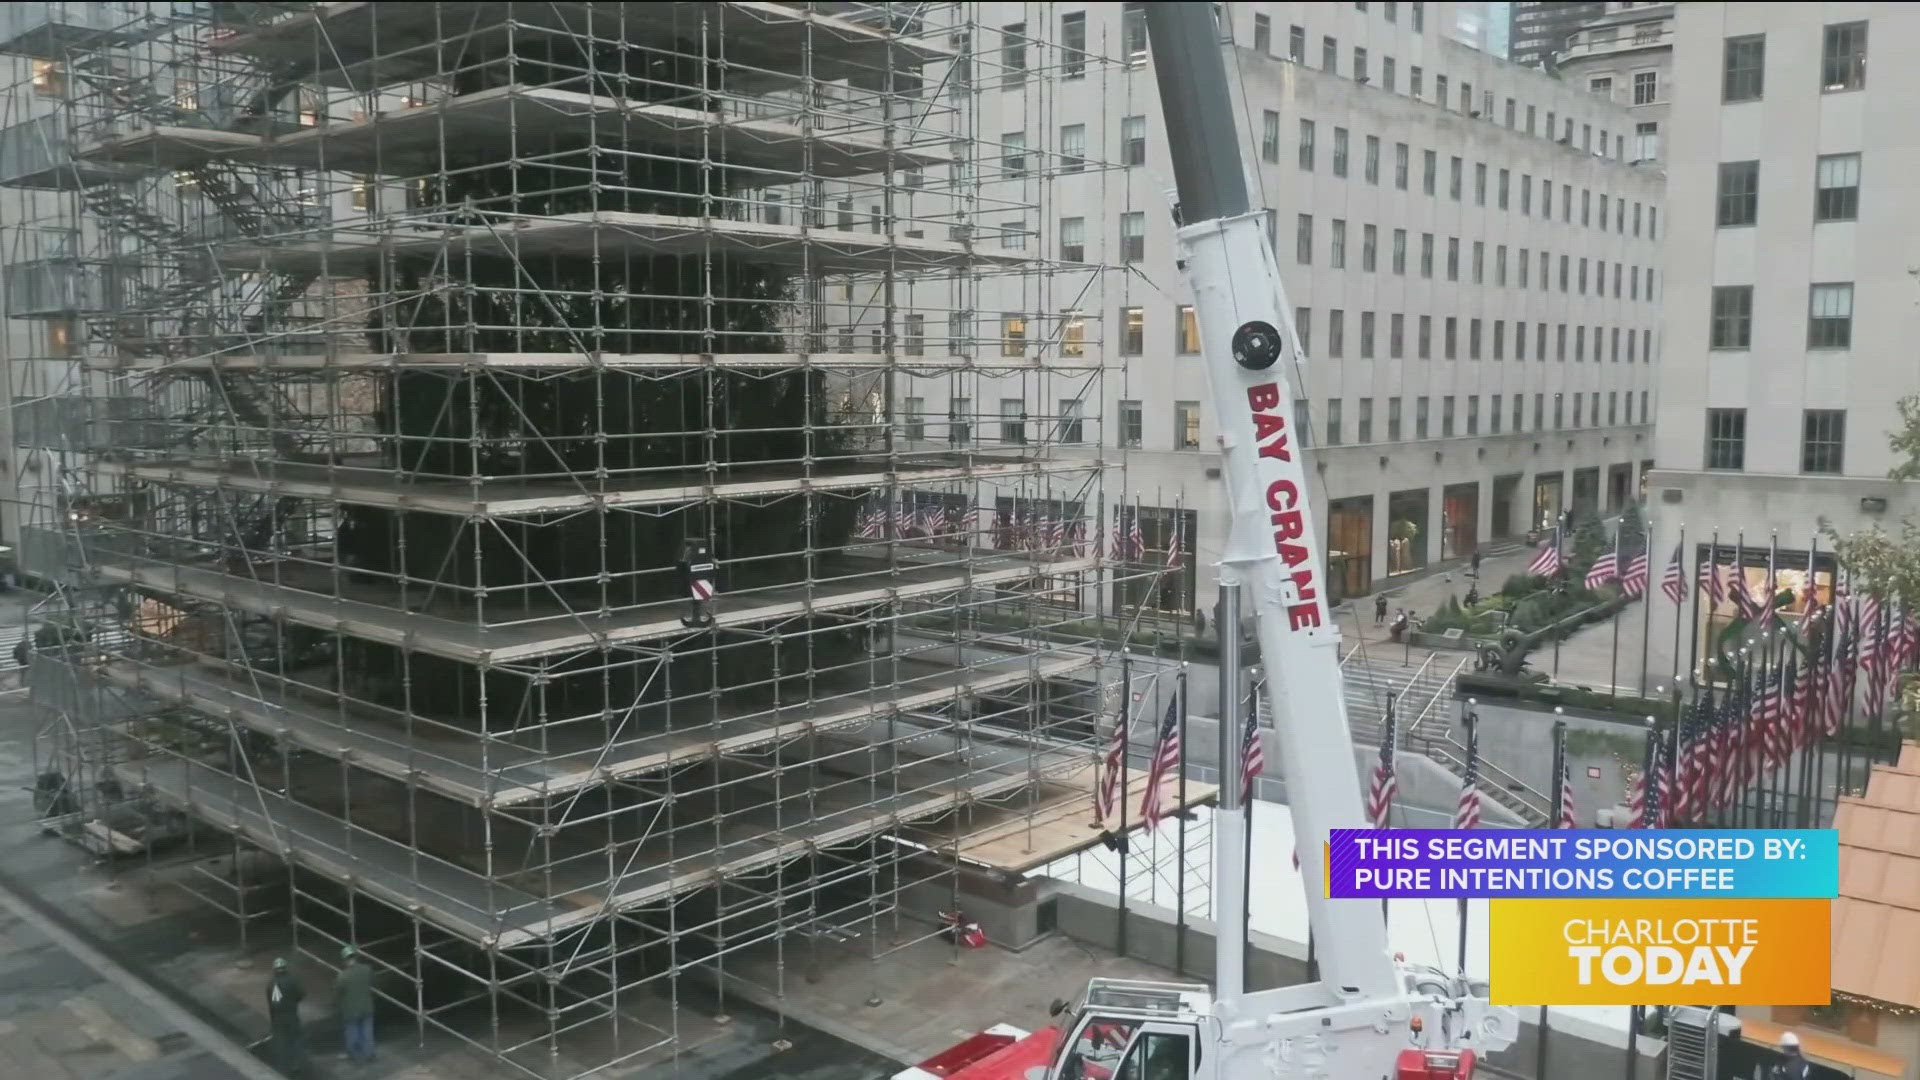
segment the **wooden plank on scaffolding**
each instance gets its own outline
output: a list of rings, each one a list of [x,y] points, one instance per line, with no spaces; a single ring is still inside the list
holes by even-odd
[[[1006,873],[1025,873],[1103,842],[1116,821],[1108,821],[1106,829],[1096,823],[1093,804],[1096,769],[1090,763],[1050,784],[1044,798],[1034,802],[976,808],[975,826],[955,841],[951,831],[910,829],[910,838],[944,853]],[[1162,781],[1162,798],[1168,814],[1216,801],[1217,785],[1188,780],[1186,801],[1181,803],[1177,776]],[[1139,808],[1146,790],[1146,770],[1127,770],[1125,803],[1129,833],[1140,829]]]

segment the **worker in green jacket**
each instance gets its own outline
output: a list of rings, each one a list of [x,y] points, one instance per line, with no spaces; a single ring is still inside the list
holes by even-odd
[[[374,1056],[372,971],[350,944],[340,951],[343,964],[335,983],[335,1006],[343,1027],[344,1043],[344,1057],[359,1063],[371,1062]]]

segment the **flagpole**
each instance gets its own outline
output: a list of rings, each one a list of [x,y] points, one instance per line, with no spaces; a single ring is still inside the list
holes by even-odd
[[[1391,741],[1391,753],[1395,756],[1387,763],[1394,773],[1393,783],[1397,790],[1397,759],[1398,737],[1394,726],[1396,722],[1395,711],[1396,694],[1388,692],[1386,703],[1387,738]],[[1390,925],[1389,899],[1383,895],[1381,902],[1383,921],[1383,926]],[[1391,825],[1391,798],[1382,816],[1390,828]]]
[[[1177,917],[1175,951],[1176,974],[1184,976],[1187,915],[1186,889],[1187,835],[1187,761],[1189,750],[1187,737],[1188,727],[1188,664],[1183,659],[1175,688],[1178,699],[1179,717],[1178,724],[1180,753],[1178,762],[1176,808],[1177,819],[1176,840],[1178,848],[1176,866]],[[1224,776],[1225,762],[1221,764]]]
[[[1769,650],[1776,656],[1780,672],[1779,712],[1772,730],[1775,740],[1790,739],[1797,684],[1789,687],[1787,675],[1794,672],[1791,644],[1778,631],[1774,603],[1777,592],[1778,536],[1776,529],[1770,537],[1768,571],[1759,613]],[[1791,747],[1789,742],[1777,768],[1763,780],[1769,792],[1767,820],[1774,829],[1784,827],[1787,819],[1787,803],[1793,771]]]
[[[1477,699],[1469,699],[1468,708],[1463,718],[1465,728],[1467,753],[1467,783],[1474,782],[1476,774],[1477,750]],[[1459,925],[1458,930],[1458,971],[1464,976],[1467,969],[1468,921],[1468,899],[1463,895],[1458,900]]]
[[[1642,536],[1642,553],[1646,561],[1646,581],[1642,586],[1643,622],[1640,678],[1637,687],[1638,697],[1644,700],[1646,695],[1649,656],[1651,605],[1653,582],[1652,571],[1653,531],[1650,514]]]
[[[1616,608],[1612,621],[1612,639],[1609,690],[1609,704],[1617,703],[1618,655],[1620,620],[1620,609]],[[1616,522],[1616,535],[1614,547],[1614,574],[1616,586],[1620,588],[1624,596],[1625,587],[1622,581],[1623,530],[1624,522]]]
[[[1811,821],[1818,816],[1812,801],[1818,797],[1818,785],[1815,773],[1822,756],[1820,750],[1821,735],[1820,718],[1824,701],[1823,684],[1825,672],[1816,662],[1815,635],[1820,628],[1816,623],[1818,612],[1812,609],[1812,602],[1818,602],[1814,579],[1819,539],[1815,533],[1810,544],[1801,618],[1802,642],[1805,647],[1807,678],[1806,706],[1800,718],[1802,736],[1801,765],[1799,782],[1800,802],[1795,814],[1796,828],[1813,828]],[[1822,678],[1814,678],[1817,670]]]
[[[1555,547],[1556,576],[1564,589],[1568,580],[1561,541],[1561,526],[1556,526],[1553,542]],[[1557,679],[1560,659],[1560,644],[1561,632],[1557,620],[1552,631],[1554,645],[1552,676]]]
[[[1680,560],[1683,578],[1687,582],[1688,596],[1676,602],[1671,663],[1670,685],[1677,687],[1680,658],[1681,628],[1687,600],[1693,599],[1699,588],[1698,573],[1693,567],[1693,560],[1685,558],[1685,528],[1683,523],[1678,530],[1675,558]]]
[[[1850,641],[1836,643],[1836,658],[1841,645],[1850,647],[1850,654],[1843,665],[1842,677],[1840,742],[1841,750],[1840,773],[1838,791],[1843,795],[1850,789],[1853,766],[1853,740],[1851,736],[1854,714],[1854,697],[1858,664],[1858,647],[1862,632],[1859,606],[1853,594],[1850,568],[1847,572],[1848,585],[1846,602],[1851,610]],[[1836,583],[1838,575],[1838,566],[1836,562]]]
[[[1118,844],[1118,916],[1116,953],[1123,957],[1127,955],[1128,935],[1128,912],[1127,879],[1129,844],[1127,808],[1130,797],[1130,726],[1132,694],[1130,649],[1123,646],[1121,665],[1122,696],[1119,720],[1121,732],[1120,782]]]
[[[1552,805],[1550,811],[1551,828],[1560,828],[1560,804],[1563,786],[1566,781],[1565,764],[1565,747],[1566,725],[1564,719],[1556,719],[1553,729],[1554,745],[1553,756],[1553,773],[1548,790],[1551,794]],[[1542,1003],[1538,1011],[1535,1077],[1543,1079],[1548,1076],[1550,1024],[1549,1007]],[[1562,709],[1556,708],[1556,713],[1561,713]]]

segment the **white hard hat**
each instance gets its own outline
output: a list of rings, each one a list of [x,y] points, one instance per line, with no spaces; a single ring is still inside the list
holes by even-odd
[[[1791,1031],[1786,1031],[1780,1036],[1779,1045],[1784,1048],[1796,1048],[1800,1045],[1800,1041],[1795,1033]]]

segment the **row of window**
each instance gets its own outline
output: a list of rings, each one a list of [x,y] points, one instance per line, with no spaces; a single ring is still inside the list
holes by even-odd
[[[1659,79],[1657,70],[1644,70],[1631,73],[1631,102],[1635,107],[1659,103]],[[1614,77],[1610,74],[1589,77],[1588,91],[1611,102],[1614,94]]]
[[[1571,337],[1573,361],[1582,363],[1590,357],[1595,361],[1620,362],[1624,338],[1626,362],[1651,362],[1651,330],[1592,327],[1565,324],[1533,323],[1533,360],[1547,361],[1550,340],[1555,361],[1567,361]],[[1446,316],[1439,319],[1441,359],[1460,359],[1462,322],[1465,326],[1465,359],[1506,360],[1508,321]],[[1304,353],[1327,360],[1347,357],[1347,311],[1336,308],[1325,312],[1323,348],[1315,352],[1315,317],[1310,307],[1295,308],[1295,332]],[[1385,358],[1400,359],[1406,356],[1407,316],[1391,312],[1385,321]],[[1377,358],[1377,313],[1363,310],[1357,320],[1357,358]],[[1417,359],[1433,359],[1436,317],[1421,314],[1415,320],[1414,354]],[[1514,360],[1528,360],[1528,322],[1513,319],[1511,343]],[[1140,308],[1122,308],[1122,355],[1140,355],[1130,350],[1135,343],[1129,320],[1137,317]],[[1181,352],[1197,352],[1197,336],[1181,330]],[[1183,327],[1191,327],[1191,308],[1182,307]]]
[[[1820,72],[1820,89],[1827,94],[1864,89],[1868,22],[1858,21],[1824,26]],[[1760,100],[1764,94],[1766,49],[1765,34],[1726,37],[1723,48],[1723,102],[1734,103]]]
[[[1858,215],[1862,157],[1858,152],[1818,156],[1815,163],[1815,201],[1813,209],[1815,222],[1853,221]],[[1752,226],[1757,223],[1759,191],[1760,161],[1723,162],[1719,165],[1716,201],[1716,225],[1722,228]]]
[[[1809,474],[1839,474],[1843,473],[1845,434],[1845,410],[1809,409],[1803,411],[1801,447],[1801,472]],[[1738,471],[1745,469],[1746,412],[1745,408],[1715,408],[1707,410],[1705,464],[1707,469]]]
[[[1604,260],[1560,254],[1558,265],[1558,291],[1608,297],[1608,263]],[[1553,260],[1549,252],[1518,248],[1515,261],[1517,287],[1528,288],[1536,277],[1540,291],[1550,291],[1553,281]],[[1612,263],[1612,298],[1654,299],[1654,269],[1644,268],[1645,286],[1642,290],[1642,267]],[[1349,266],[1348,222],[1331,218],[1326,263],[1335,270]],[[1298,214],[1296,220],[1296,263],[1310,266],[1315,260],[1316,240],[1315,217],[1310,214]],[[1378,261],[1378,230],[1373,224],[1362,224],[1358,267],[1364,272],[1376,272]],[[1391,231],[1390,273],[1404,276],[1407,272],[1407,229]],[[1432,233],[1420,234],[1418,273],[1424,279],[1434,278],[1436,236]],[[1460,282],[1462,246],[1460,237],[1446,237],[1445,280]],[[1486,244],[1476,239],[1470,245],[1470,282],[1486,284]],[[1142,249],[1144,216],[1132,232],[1123,214],[1121,236],[1123,258],[1137,262],[1128,252]],[[1494,245],[1493,284],[1504,288],[1509,281],[1507,244]],[[1075,222],[1074,235],[1084,236],[1084,219],[1063,219],[1063,252],[1066,248],[1066,222]],[[1532,273],[1536,253],[1538,273]]]
[[[1581,152],[1626,160],[1625,136],[1600,128],[1597,133],[1592,123],[1579,123],[1571,116],[1562,118],[1553,110],[1545,110],[1544,131],[1539,127],[1540,112],[1534,104],[1524,105],[1524,125],[1521,118],[1523,108],[1514,96],[1505,96],[1502,117],[1495,117],[1496,94],[1484,87],[1477,98],[1471,83],[1461,79],[1456,99],[1452,94],[1448,75],[1434,74],[1432,104],[1443,109],[1456,109],[1459,113],[1491,123],[1504,122],[1505,128],[1553,139],[1569,147],[1574,146],[1577,122]],[[1320,40],[1319,67],[1328,74],[1340,75],[1342,52],[1336,36],[1322,35]],[[1372,83],[1376,74],[1367,48],[1354,46],[1347,72],[1355,82]],[[1309,36],[1304,25],[1290,25],[1286,58],[1297,64],[1307,65]],[[1400,93],[1399,70],[1395,58],[1382,55],[1377,71],[1381,88],[1390,93]],[[1255,15],[1253,51],[1272,57],[1272,27],[1267,15]],[[1427,100],[1426,72],[1418,65],[1409,65],[1406,93],[1415,100]]]
[[[1552,430],[1602,426],[1602,391],[1552,394]],[[1481,435],[1482,395],[1441,395],[1437,438]],[[1323,431],[1315,432],[1306,398],[1294,401],[1294,419],[1304,445],[1312,445],[1318,433],[1329,447],[1346,443],[1344,399],[1326,399]],[[1001,398],[996,432],[999,442],[1024,446],[1029,440],[1029,424],[1033,421],[1024,398]],[[1172,450],[1199,450],[1201,404],[1196,400],[1179,400],[1172,403]],[[1085,439],[1083,401],[1065,397],[1058,400],[1058,413],[1042,422],[1052,424],[1052,441],[1065,445],[1081,444]],[[1144,405],[1139,399],[1118,401],[1117,445],[1136,450],[1144,446]],[[972,398],[951,398],[945,424],[948,443],[962,445],[972,442],[974,415]],[[929,435],[925,398],[908,396],[903,403],[902,430],[906,440],[925,440]],[[1634,391],[1605,391],[1605,425],[1634,424],[1635,408]],[[1353,443],[1375,443],[1374,398],[1360,397],[1354,415]],[[1486,395],[1486,435],[1500,435],[1509,416],[1505,394]],[[1403,397],[1395,396],[1386,399],[1384,442],[1403,441]],[[1435,438],[1431,423],[1431,396],[1414,397],[1412,439]],[[1512,394],[1511,399],[1511,432],[1525,432],[1527,394]],[[1533,431],[1547,430],[1548,394],[1532,394]],[[1639,390],[1640,423],[1647,423],[1650,395]],[[1464,431],[1457,431],[1456,402],[1465,401]],[[1571,423],[1565,406],[1571,401]]]
[[[1851,347],[1851,326],[1853,314],[1853,283],[1817,283],[1810,286],[1806,340],[1808,349],[1845,349]],[[1711,293],[1710,347],[1717,349],[1751,349],[1752,343],[1754,286],[1750,285],[1715,286]]]
[[[1628,199],[1615,197],[1581,188],[1579,202],[1580,226],[1608,230],[1611,204],[1613,231],[1625,235],[1629,229]],[[1514,201],[1514,175],[1510,168],[1500,168],[1494,174],[1485,162],[1473,163],[1473,199],[1476,206],[1488,206],[1490,175],[1495,179],[1494,200],[1497,209],[1509,211]],[[1315,172],[1318,164],[1318,126],[1315,120],[1299,118],[1295,160],[1302,171]],[[1351,171],[1352,141],[1348,127],[1332,127],[1331,172],[1334,177],[1347,178]],[[1277,111],[1263,110],[1261,154],[1267,162],[1278,162],[1281,117]],[[1363,143],[1362,178],[1369,184],[1380,184],[1382,145],[1378,136],[1366,135]],[[1408,143],[1394,142],[1392,167],[1393,185],[1397,190],[1409,190],[1412,149]],[[1462,202],[1465,185],[1465,161],[1460,155],[1449,156],[1447,189],[1450,200]],[[1422,149],[1422,194],[1437,196],[1439,156],[1436,150]],[[1534,208],[1535,178],[1522,172],[1517,178],[1519,213],[1531,217]],[[1554,184],[1547,176],[1538,177],[1540,218],[1551,221],[1554,211]],[[1561,183],[1561,221],[1571,224],[1574,212],[1573,185]],[[1658,207],[1644,206],[1648,239],[1657,239]],[[1635,200],[1631,213],[1632,236],[1641,236],[1643,204]]]

